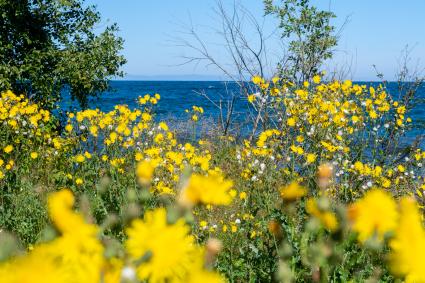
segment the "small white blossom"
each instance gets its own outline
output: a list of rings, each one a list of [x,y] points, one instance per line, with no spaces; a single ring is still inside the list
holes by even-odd
[[[121,275],[122,279],[133,281],[136,279],[136,272],[134,268],[132,267],[127,266],[123,268],[122,271]]]

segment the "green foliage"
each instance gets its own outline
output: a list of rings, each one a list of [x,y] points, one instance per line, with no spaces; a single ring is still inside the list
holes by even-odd
[[[309,0],[281,0],[281,5],[275,5],[273,0],[264,0],[266,14],[274,14],[280,21],[279,27],[282,31],[282,37],[286,38],[290,40],[288,50],[289,53],[287,59],[279,64],[279,68],[283,76],[293,81],[303,81],[311,79],[318,72],[323,61],[332,57],[333,53],[333,49],[337,44],[337,38],[335,34],[335,28],[329,21],[336,16],[333,12],[321,10],[311,5]]]
[[[115,34],[119,30],[116,24],[108,26],[100,33],[94,31],[100,23],[100,15],[93,6],[84,7],[84,0],[0,0],[0,90],[12,90],[17,93],[23,93],[27,96],[39,102],[45,107],[52,108],[54,104],[60,97],[60,92],[65,86],[69,87],[72,97],[80,102],[85,107],[88,96],[96,95],[108,88],[108,77],[122,75],[119,69],[126,61],[119,53],[123,46],[123,40]]]

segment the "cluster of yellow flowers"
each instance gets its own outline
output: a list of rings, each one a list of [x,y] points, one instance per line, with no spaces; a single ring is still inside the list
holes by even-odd
[[[387,140],[390,136],[403,135],[407,126],[413,121],[406,116],[406,106],[392,99],[382,84],[377,87],[353,84],[352,81],[321,83],[321,77],[318,75],[313,78],[312,84],[305,82],[302,88],[294,88],[292,83],[276,79],[267,82],[258,76],[251,79],[258,88],[259,94],[274,110],[269,113],[277,124],[276,129],[268,129],[259,134],[255,147],[246,140],[244,148],[240,149],[238,154],[240,162],[246,166],[241,176],[248,180],[257,181],[267,168],[274,170],[278,168],[292,179],[303,177],[301,173],[311,175],[319,163],[332,162],[338,187],[329,186],[328,193],[336,195],[343,193],[345,198],[351,199],[359,196],[359,189],[364,190],[373,187],[390,188],[394,185],[403,187],[406,193],[418,190],[422,193],[422,185],[416,181],[419,176],[414,174],[423,171],[423,153],[419,149],[402,156],[389,149],[394,141]]]
[[[191,110],[187,109],[184,111],[190,115],[190,119],[194,122],[196,122],[198,121],[200,116],[204,114],[204,110],[203,107],[194,105]]]
[[[22,95],[18,96],[10,91],[7,91],[0,94],[0,180],[6,177],[8,171],[11,171],[16,165],[16,157],[19,155],[25,155],[28,161],[37,160],[40,156],[39,152],[43,152],[43,157],[54,155],[66,145],[66,141],[62,138],[53,130],[52,117],[50,112],[39,107],[36,103],[32,103]]]
[[[167,211],[163,208],[159,208],[146,212],[144,218],[133,220],[130,227],[126,230],[128,238],[124,244],[125,249],[123,257],[105,257],[105,246],[101,236],[102,232],[100,227],[86,222],[82,214],[73,211],[74,197],[69,190],[64,189],[51,195],[48,200],[49,214],[60,234],[56,239],[36,246],[26,254],[18,256],[0,265],[0,278],[6,282],[14,283],[31,282],[56,282],[104,282],[108,283],[128,281],[132,282],[148,280],[152,282],[225,282],[219,274],[205,268],[206,253],[214,252],[195,244],[194,237],[190,235],[190,228],[181,217],[171,224],[167,219]]]
[[[191,166],[193,171],[200,173],[206,173],[211,170],[209,162],[212,156],[206,146],[202,149],[202,141],[199,147],[190,143],[180,144],[173,133],[165,122],[154,123],[152,112],[149,104],[156,104],[161,97],[157,94],[153,97],[147,95],[139,98],[139,103],[142,109],[130,110],[126,105],[117,105],[113,111],[105,113],[98,109],[92,110],[91,109],[68,114],[68,122],[65,128],[68,139],[78,140],[84,152],[77,148],[75,152],[73,160],[80,165],[80,175],[84,175],[84,162],[95,157],[104,162],[104,168],[108,170],[111,168],[120,174],[124,174],[127,168],[136,162],[144,160],[148,163],[144,164],[154,169],[148,170],[156,173],[159,178],[146,178],[155,183],[152,190],[160,194],[176,195],[172,188],[176,186],[183,170],[186,166]],[[194,106],[193,111],[203,114],[203,108]],[[212,169],[216,171],[220,169],[216,168]]]

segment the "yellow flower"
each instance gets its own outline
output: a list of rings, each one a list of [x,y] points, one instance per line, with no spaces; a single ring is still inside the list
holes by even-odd
[[[252,95],[249,95],[247,99],[248,99],[248,102],[253,103],[254,102],[256,98],[254,94],[250,94]]]
[[[89,130],[91,134],[95,137],[99,136],[98,135],[98,127],[94,125],[93,125],[91,126],[90,126]]]
[[[409,198],[403,198],[400,203],[400,220],[395,232],[395,237],[391,239],[389,245],[391,249],[391,254],[390,259],[391,265],[391,269],[396,275],[405,276],[405,282],[425,282],[425,271],[424,267],[425,263],[424,257],[425,251],[425,233],[421,219],[421,214],[418,209],[416,202]],[[379,215],[383,218],[387,217],[384,215]]]
[[[290,201],[298,199],[306,195],[307,193],[307,189],[301,186],[296,182],[293,182],[286,186],[280,189],[280,194],[283,199],[286,200]]]
[[[48,207],[49,215],[53,222],[60,232],[66,234],[70,233],[72,234],[74,233],[79,234],[96,235],[98,231],[97,227],[93,225],[86,224],[82,215],[76,213],[72,211],[72,207],[74,204],[75,199],[70,190],[65,189],[58,192],[51,194],[48,199]]]
[[[145,160],[143,161],[138,163],[136,170],[136,174],[138,178],[138,182],[143,185],[149,184],[151,182],[155,168],[156,167],[155,162],[154,162],[150,160]]]
[[[38,158],[38,153],[36,152],[31,152],[30,156],[31,156],[32,159],[34,159]]]
[[[135,160],[137,161],[141,161],[143,157],[143,154],[139,152],[136,152],[135,155]]]
[[[12,145],[7,145],[9,146],[4,147],[4,149],[3,149],[6,154],[7,152],[7,154],[13,151],[13,149],[14,149]]]
[[[218,174],[214,175],[204,176],[196,174],[193,174],[190,178],[187,186],[182,190],[180,198],[181,203],[185,205],[193,205],[199,203],[217,205],[227,205],[231,203],[232,198],[229,192],[233,185],[233,182],[228,180],[224,180],[222,176]]]
[[[200,228],[206,228],[208,224],[208,222],[204,220],[202,220],[202,222],[201,220],[199,224]]]
[[[76,157],[75,155],[75,161],[79,163],[83,163],[85,160],[85,159],[84,155],[80,154],[79,153]]]
[[[244,200],[248,197],[247,196],[246,192],[242,192],[239,194],[239,198],[242,200]]]
[[[293,152],[299,154],[297,155],[302,155],[304,152],[303,148],[299,146],[292,145],[290,148]]]
[[[389,188],[391,185],[391,180],[390,180],[387,178],[383,177],[381,180],[381,184],[383,188]]]
[[[35,246],[31,251],[24,255],[19,256],[8,262],[0,265],[0,277],[2,282],[19,283],[23,282],[42,283],[100,282],[101,278],[101,269],[103,265],[103,248],[97,238],[98,228],[94,225],[86,224],[82,216],[72,211],[74,200],[72,193],[68,190],[63,190],[49,195],[48,202],[49,214],[53,222],[61,234],[59,237],[47,243]]]
[[[165,282],[172,279],[182,279],[189,270],[193,260],[193,255],[196,251],[196,247],[194,241],[194,237],[190,235],[190,228],[186,225],[184,219],[179,219],[175,224],[168,224],[166,212],[165,208],[159,208],[155,210],[146,212],[143,220],[138,219],[133,221],[131,227],[126,230],[129,239],[125,242],[125,246],[128,253],[134,261],[142,261],[137,268],[137,274],[140,280],[147,280],[150,282]]]
[[[165,131],[168,131],[169,130],[168,125],[164,122],[160,122],[159,124],[159,128],[160,128]]]
[[[77,178],[75,181],[76,185],[82,185],[84,183],[82,179],[81,178]]]
[[[253,77],[252,78],[252,82],[257,85],[258,85],[264,81],[260,76],[255,76]]]
[[[349,207],[348,214],[349,219],[352,221],[352,229],[357,232],[359,241],[363,242],[375,235],[377,236],[378,240],[382,241],[386,233],[393,231],[396,228],[398,216],[396,204],[392,197],[384,191],[376,189],[372,189],[366,193],[364,197],[353,204]]]
[[[369,113],[370,118],[375,119],[378,117],[377,113],[373,110],[372,109]]]
[[[307,155],[306,160],[308,164],[314,163],[315,162],[317,157],[316,154],[310,153],[308,154]]]
[[[65,130],[70,133],[71,131],[72,133],[73,128],[74,127],[70,124],[68,124],[65,126]]]
[[[319,84],[321,81],[321,77],[319,75],[315,75],[313,78],[313,82],[316,84]]]
[[[288,117],[287,124],[288,126],[293,127],[295,126],[296,122],[295,118],[291,118],[293,117],[289,118]]]
[[[111,258],[105,263],[104,283],[116,283],[121,281],[121,278],[124,264],[122,260],[117,258]]]

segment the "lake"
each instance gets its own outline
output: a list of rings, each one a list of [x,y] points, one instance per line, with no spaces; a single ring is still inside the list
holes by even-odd
[[[248,107],[245,97],[240,97],[238,86],[234,83],[230,82],[208,81],[110,81],[111,91],[106,91],[98,98],[91,99],[89,103],[89,108],[98,108],[104,111],[109,111],[113,109],[115,105],[121,104],[125,104],[132,108],[137,108],[137,98],[148,93],[151,94],[159,93],[161,97],[159,104],[155,107],[156,117],[159,120],[179,119],[183,120],[187,120],[188,116],[183,110],[190,109],[193,105],[202,106],[205,111],[205,115],[212,119],[217,120],[219,115],[219,109],[199,93],[203,92],[217,104],[220,100],[227,101],[232,93],[236,96],[234,108],[235,121],[240,123],[244,122],[251,111]],[[423,100],[411,112],[411,117],[415,124],[415,128],[408,133],[407,140],[412,140],[418,135],[425,134],[424,129],[418,126],[425,121],[425,105]],[[62,109],[78,109],[76,102],[71,100],[69,96],[65,92],[63,101],[61,104]],[[390,81],[387,85],[387,90],[394,98],[398,97],[397,83]],[[425,85],[418,90],[418,97],[425,101]],[[377,82],[354,82],[356,83],[377,86]],[[250,129],[242,129],[247,132]]]

